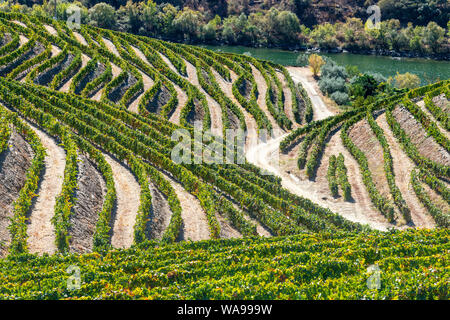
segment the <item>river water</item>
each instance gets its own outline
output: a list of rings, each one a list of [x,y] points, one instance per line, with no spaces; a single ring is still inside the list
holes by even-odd
[[[363,72],[377,72],[387,77],[391,76],[395,76],[397,72],[402,73],[409,72],[418,75],[421,79],[423,85],[439,80],[450,79],[450,62],[446,61],[437,61],[428,59],[412,58],[397,58],[381,56],[352,54],[348,53],[342,53],[338,54],[322,54],[330,57],[338,63],[342,65],[356,65]],[[240,54],[249,53],[256,58],[268,60],[283,65],[295,65],[296,60],[299,52],[265,48],[255,48],[240,46],[203,46],[206,48],[215,51],[227,52]]]

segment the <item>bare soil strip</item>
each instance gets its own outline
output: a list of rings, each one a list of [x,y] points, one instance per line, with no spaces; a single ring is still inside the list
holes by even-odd
[[[69,232],[70,240],[69,242],[70,252],[81,253],[92,252],[93,248],[93,239],[98,219],[98,214],[101,210],[103,205],[104,197],[107,191],[102,176],[96,168],[95,164],[88,159],[85,155],[79,155],[79,161],[77,184],[77,188],[75,196],[76,202],[73,208],[73,212],[70,218],[70,225]]]
[[[285,99],[284,104],[284,111],[286,114],[289,120],[291,120],[293,125],[292,128],[295,129],[299,126],[296,121],[292,106],[292,93],[285,78],[284,74],[280,73],[281,72],[276,72],[277,76],[281,82],[283,86],[283,90]]]
[[[61,49],[60,48],[53,45],[50,47],[52,47],[51,50],[51,57],[53,57],[57,55],[61,52]]]
[[[445,93],[442,94],[437,96],[432,99],[433,103],[439,108],[443,110],[444,112],[449,113],[450,113],[450,99],[448,99]]]
[[[27,28],[27,25],[22,22],[17,20],[15,20],[11,21],[23,27]]]
[[[442,212],[446,212],[449,213],[450,211],[450,206],[439,194],[429,187],[426,183],[421,183],[422,186],[430,198],[430,199],[435,206],[439,208]]]
[[[122,69],[113,63],[111,63],[112,73],[113,78],[117,77],[122,71]]]
[[[395,181],[411,213],[412,221],[416,227],[425,228],[432,228],[436,226],[432,218],[416,196],[410,182],[411,177],[411,173],[415,166],[411,159],[404,153],[399,144],[393,135],[386,121],[386,115],[382,113],[376,120],[377,124],[382,128],[387,141],[389,145],[393,163],[395,177]]]
[[[91,98],[92,100],[96,101],[100,101],[104,90],[104,87],[102,88],[95,93]]]
[[[133,244],[134,236],[134,226],[136,221],[136,217],[140,203],[140,187],[136,179],[130,170],[107,154],[104,154],[106,160],[112,168],[113,175],[117,196],[115,212],[115,217],[112,234],[111,243],[114,248],[128,248]]]
[[[148,238],[154,240],[161,240],[165,231],[170,224],[170,220],[172,216],[172,212],[169,205],[167,197],[160,191],[157,188],[152,182],[150,187],[152,198],[152,209],[151,218],[148,224],[147,229]]]
[[[220,238],[225,239],[238,238],[242,238],[242,237],[241,233],[232,226],[224,217],[219,214],[215,214],[220,224],[221,229],[220,234]]]
[[[181,75],[172,63],[165,55],[160,52],[158,52],[163,61],[166,63],[171,70],[180,76],[186,78],[185,76]]]
[[[435,141],[433,137],[428,135],[424,128],[422,126],[413,116],[409,111],[402,106],[398,106],[393,112],[393,114],[396,120],[405,131],[420,153],[420,154],[429,159],[438,163],[448,166],[450,166],[450,154],[441,146]]]
[[[28,42],[29,40],[28,38],[22,35],[19,35],[19,45],[22,46]]]
[[[78,42],[79,42],[83,45],[87,46],[88,44],[84,38],[81,34],[75,31],[73,31],[73,33]]]
[[[70,79],[65,82],[63,86],[58,90],[61,92],[68,92],[70,88],[70,86],[74,78],[76,74],[76,72]],[[82,65],[80,66],[80,70],[86,66],[90,59],[89,57],[84,54],[83,53],[81,57],[82,59]]]
[[[54,27],[49,25],[44,24],[44,26],[47,31],[48,32],[52,35],[55,36],[59,35],[58,34]]]
[[[178,104],[175,110],[172,114],[169,119],[169,121],[173,123],[178,124],[180,123],[180,119],[181,111],[186,104],[188,100],[188,97],[185,91],[184,91],[178,86],[174,84],[174,87],[177,93],[178,103]]]
[[[211,121],[211,130],[214,135],[218,136],[222,136],[222,130],[223,126],[222,119],[222,111],[220,106],[201,86],[198,79],[197,74],[197,70],[195,66],[188,62],[189,61],[184,60],[185,63],[189,81],[199,89],[203,93],[206,98],[208,106],[210,111]]]
[[[170,117],[169,121],[173,123],[178,124],[180,123],[180,114],[182,109],[186,104],[188,100],[187,94],[177,85],[174,82],[173,85],[177,93],[178,103],[177,107],[173,113]],[[146,64],[151,65],[148,60],[140,49],[133,46],[132,47],[133,49],[139,58],[146,63]],[[131,109],[132,108],[137,109],[138,103],[137,106],[133,106],[133,108],[130,104],[130,111]],[[153,81],[148,77],[147,82],[148,80],[152,81],[152,85],[153,85]],[[144,78],[144,86],[146,81],[145,76]]]
[[[165,175],[167,179],[175,190],[181,205],[182,211],[181,215],[183,222],[182,230],[179,237],[179,240],[188,240],[197,241],[210,239],[210,233],[206,215],[197,198],[185,190],[180,183],[173,179],[172,177]]]
[[[9,141],[9,147],[0,156],[0,257],[7,255],[7,248],[11,240],[9,230],[7,229],[10,224],[10,220],[13,216],[13,203],[18,197],[21,190],[25,184],[27,171],[30,167],[33,156],[34,156],[33,151],[23,137],[13,130]]]
[[[281,136],[284,132],[277,123],[272,115],[269,111],[266,104],[266,94],[268,89],[267,84],[263,76],[260,71],[256,69],[253,65],[251,65],[253,76],[257,85],[258,89],[258,94],[257,103],[259,107],[266,115],[272,125],[275,137]]]
[[[65,164],[65,150],[57,144],[55,140],[45,133],[29,123],[35,132],[39,137],[47,153],[45,160],[45,172],[42,178],[39,188],[37,192],[38,196],[35,203],[32,205],[31,214],[29,218],[28,235],[28,248],[31,253],[46,253],[53,254],[56,250],[54,228],[51,220],[54,215],[54,209],[56,202],[56,197],[61,193],[64,176]]]

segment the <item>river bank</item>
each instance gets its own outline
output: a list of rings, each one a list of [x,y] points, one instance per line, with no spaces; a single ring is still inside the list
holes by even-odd
[[[366,55],[349,53],[344,52],[342,53],[320,53],[331,58],[341,65],[356,65],[361,72],[374,72],[379,73],[387,77],[395,76],[397,72],[402,73],[410,72],[418,75],[421,79],[423,85],[443,79],[450,79],[450,61],[442,61],[420,58],[398,57],[375,55]],[[295,66],[298,55],[303,52],[266,48],[259,48],[240,46],[205,46],[204,47],[211,50],[221,52],[227,52],[239,54],[248,54],[256,58],[267,60],[286,66]]]

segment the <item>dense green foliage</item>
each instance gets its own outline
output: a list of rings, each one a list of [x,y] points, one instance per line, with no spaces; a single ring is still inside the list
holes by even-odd
[[[94,299],[249,299],[449,299],[448,269],[449,231],[445,229],[433,231],[407,231],[392,233],[352,233],[312,234],[283,238],[205,241],[164,246],[149,243],[148,248],[137,248],[100,254],[96,253],[79,256],[46,256],[38,258],[30,255],[21,255],[0,261],[0,298],[9,299]],[[65,271],[71,265],[80,267],[81,289],[67,291],[67,280],[72,275]],[[381,290],[369,289],[366,283],[369,276],[367,269],[370,265],[377,265],[380,270]]]
[[[302,47],[311,46],[327,49],[334,49],[338,47],[351,51],[377,50],[384,51],[411,52],[418,55],[429,54],[448,55],[448,37],[446,28],[449,17],[449,9],[444,0],[436,1],[401,1],[383,0],[379,3],[383,13],[383,20],[377,29],[368,30],[363,26],[369,17],[366,8],[377,1],[366,2],[363,9],[360,2],[338,7],[332,2],[323,5],[318,1],[312,2],[303,0],[275,2],[249,10],[249,1],[231,1],[213,2],[223,9],[207,11],[209,7],[214,5],[208,2],[192,6],[195,2],[160,1],[118,2],[105,0],[104,2],[90,1],[81,1],[86,7],[79,3],[82,23],[104,28],[153,37],[163,37],[168,40],[194,43],[223,43],[256,46]],[[26,1],[24,6],[11,6],[10,2],[2,6],[4,11],[12,10],[40,16],[53,17],[56,3],[52,0],[40,5]],[[57,1],[56,15],[60,19],[67,20],[69,3]]]

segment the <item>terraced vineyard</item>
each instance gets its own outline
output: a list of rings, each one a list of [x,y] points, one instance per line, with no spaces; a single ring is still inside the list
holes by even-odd
[[[206,49],[85,26],[71,31],[64,22],[16,14],[0,13],[0,256],[0,298],[52,298],[75,297],[128,298],[147,297],[162,298],[448,298],[449,208],[449,80],[380,100],[369,106],[326,117],[330,113],[298,70],[240,55],[214,53]],[[365,288],[365,268],[377,262],[388,274],[382,291]],[[82,268],[84,286],[76,292],[63,288],[68,276],[60,271],[75,263]],[[246,130],[245,156],[219,138],[227,136],[227,129]],[[185,155],[193,161],[175,162],[171,156],[180,139],[187,139],[194,148]],[[216,150],[223,162],[198,161],[199,149]],[[201,145],[193,139],[200,124],[208,132]],[[276,136],[263,143],[257,143],[265,130],[274,130]],[[281,149],[279,167],[269,160]],[[433,273],[411,271],[418,266]],[[402,229],[384,233],[389,228]],[[434,230],[402,230],[423,228]]]

